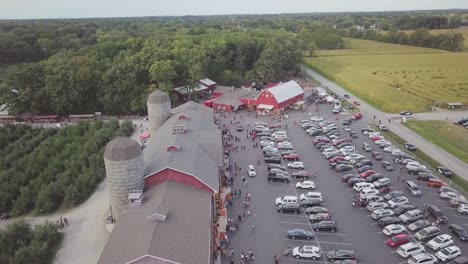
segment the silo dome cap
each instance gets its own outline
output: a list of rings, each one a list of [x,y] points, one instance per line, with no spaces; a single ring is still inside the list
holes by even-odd
[[[170,98],[168,94],[167,93],[157,89],[155,91],[149,94],[147,102],[150,103],[170,103]]]
[[[140,145],[135,141],[131,139],[124,137],[118,137],[113,140],[109,142],[106,146],[104,154],[104,158],[111,161],[117,161],[130,160],[142,155],[142,151]]]

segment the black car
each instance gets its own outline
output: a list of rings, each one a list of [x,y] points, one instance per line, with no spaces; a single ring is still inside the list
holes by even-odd
[[[416,148],[413,144],[409,143],[405,143],[404,146],[406,148],[411,151],[415,151],[416,149]]]
[[[379,152],[374,151],[373,153],[372,151],[372,157],[377,160],[379,161],[382,160],[382,157]]]
[[[468,241],[468,233],[464,228],[459,225],[455,224],[450,224],[449,226],[449,230],[453,233],[462,241]]]
[[[418,173],[417,178],[418,180],[423,181],[428,181],[435,178],[438,178],[430,173]]]
[[[393,211],[395,215],[400,215],[408,211],[413,210],[418,208],[414,205],[410,204],[405,204],[407,205],[402,205],[394,209],[391,210]]]
[[[400,112],[400,115],[412,115],[412,112],[408,111],[404,111]]]
[[[308,133],[310,137],[311,136],[317,136],[322,134],[323,132],[321,130],[317,129],[316,130],[312,130]]]
[[[337,229],[337,225],[335,221],[331,220],[325,220],[313,224],[312,226],[314,231],[326,231],[335,232]]]
[[[303,239],[310,240],[314,238],[314,236],[312,232],[304,230],[305,229],[293,229],[287,231],[287,237],[291,239]]]
[[[427,209],[430,215],[431,215],[440,223],[444,224],[448,222],[448,218],[443,211],[438,208],[437,206],[431,205],[427,208]]]
[[[344,94],[344,97],[349,99],[351,97],[347,94]]]
[[[301,171],[297,171],[293,172],[292,177],[296,179],[308,179],[310,177],[310,173],[309,172],[304,170],[299,170]]]
[[[357,172],[360,173],[370,170],[372,170],[372,166],[368,165],[364,165],[364,166],[357,168]]]
[[[307,215],[321,213],[328,213],[328,209],[324,207],[318,206],[312,206],[314,207],[309,207],[304,209],[304,211]]]
[[[285,204],[281,204],[277,206],[277,211],[281,213],[292,213],[297,214],[301,212],[301,208],[299,204],[297,203],[287,203]]]
[[[453,176],[453,173],[449,170],[446,168],[442,166],[438,166],[437,169],[438,172],[443,175],[450,178],[451,177]]]
[[[340,164],[336,166],[335,169],[336,172],[344,172],[352,170],[354,168],[350,165],[346,164]]]
[[[319,150],[322,146],[331,146],[330,143],[326,142],[320,142],[316,144],[316,146]]]
[[[340,149],[347,146],[351,146],[351,144],[347,142],[343,142],[345,143],[338,144],[336,147],[339,149]]]
[[[380,179],[384,178],[384,176],[383,175],[379,173],[374,173],[376,174],[373,174],[366,178],[366,181],[369,182],[373,183],[374,182]]]
[[[347,182],[349,179],[353,178],[357,177],[355,178],[359,177],[359,175],[353,174],[346,174],[342,176],[341,177],[341,178],[343,182]]]
[[[393,216],[386,216],[388,217],[384,217],[378,220],[378,225],[383,228],[388,225],[393,224],[400,224],[401,222],[397,217]]]
[[[300,203],[302,207],[306,208],[311,207],[320,206],[322,202],[320,199],[316,198],[306,198],[308,199],[301,200]]]
[[[285,182],[287,183],[291,181],[290,177],[284,174],[280,173],[270,172],[268,175],[267,180],[270,182]]]
[[[278,152],[269,151],[265,151],[264,154],[265,157],[269,157],[276,156],[280,157],[280,156]]]
[[[287,171],[287,170],[284,166],[277,164],[267,164],[267,166],[268,170],[269,170],[273,168],[277,168],[283,170],[283,171]]]
[[[374,129],[368,126],[367,127],[363,127],[361,128],[361,132],[374,132]]]
[[[280,164],[281,162],[281,157],[277,156],[271,156],[273,157],[268,157],[263,160],[267,163],[271,163]]]
[[[382,197],[386,200],[390,200],[396,197],[403,196],[404,196],[404,193],[401,191],[393,191],[389,193],[383,196],[385,197]]]
[[[393,171],[394,169],[390,162],[386,161],[382,161],[381,163],[384,168],[388,171]]]
[[[356,108],[352,105],[350,103],[347,107],[349,108],[347,109],[352,109]]]
[[[346,125],[350,125],[352,123],[352,119],[347,119],[343,120],[343,123],[341,124]]]
[[[236,129],[236,131],[241,132],[243,131],[243,126],[242,125],[238,125]]]
[[[329,251],[327,254],[327,258],[331,261],[349,259],[356,259],[356,255],[354,251],[350,250],[336,250],[332,251]]]
[[[352,178],[347,181],[347,184],[352,187],[357,183],[361,182],[365,182],[366,180],[362,178],[356,177],[357,178]]]
[[[372,161],[368,159],[363,159],[361,160],[357,163],[354,165],[358,168],[360,168],[367,165],[372,165]]]
[[[358,136],[356,132],[352,131],[350,131],[350,136],[353,138],[358,138]]]

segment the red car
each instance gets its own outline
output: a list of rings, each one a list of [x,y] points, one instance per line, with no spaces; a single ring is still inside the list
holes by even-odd
[[[360,104],[360,102],[356,101],[352,102],[357,106],[361,105]]]
[[[409,243],[409,239],[408,235],[404,234],[398,234],[388,239],[386,242],[389,247],[394,248],[399,247],[399,246],[404,244]]]
[[[360,113],[357,113],[353,114],[351,118],[354,120],[357,120],[362,118],[363,116],[363,114],[359,112]]]
[[[338,161],[342,161],[346,159],[342,156],[336,156],[338,157],[331,158],[329,161],[329,163],[337,162]]]
[[[336,146],[343,143],[352,143],[352,139],[351,138],[348,138],[344,139],[336,140],[332,141],[332,143],[335,147]]]
[[[366,178],[378,172],[374,171],[375,170],[368,170],[366,171],[365,171],[361,173],[360,172],[360,177],[362,178]]]
[[[282,128],[282,124],[274,124],[272,125],[268,126],[271,128]]]
[[[299,160],[299,155],[297,154],[291,154],[287,155],[284,155],[283,158],[284,160],[295,161]]]
[[[372,139],[373,141],[382,140],[385,138],[382,136],[374,136]]]
[[[439,188],[443,186],[447,186],[447,184],[439,179],[437,178],[433,178],[428,180],[428,186],[432,188]]]
[[[324,142],[329,143],[330,141],[330,139],[322,137],[320,138],[315,138],[313,141],[314,145],[319,144],[317,143]]]

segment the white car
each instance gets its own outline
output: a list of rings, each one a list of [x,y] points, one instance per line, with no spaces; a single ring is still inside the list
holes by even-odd
[[[406,228],[402,225],[396,224],[392,224],[385,226],[385,228],[383,229],[383,233],[388,236],[392,236],[406,232]]]
[[[345,160],[350,161],[352,159],[357,159],[362,158],[360,159],[366,158],[366,157],[360,154],[354,153],[352,153],[348,155],[345,158]]]
[[[300,200],[302,201],[308,199],[312,199],[312,198],[316,199],[320,199],[318,200],[323,201],[323,197],[321,193],[319,192],[306,192],[308,193],[304,193],[300,195]]]
[[[413,162],[408,162],[406,165],[406,169],[411,170],[415,170],[426,169],[426,166],[424,166],[418,163],[419,162],[411,161]]]
[[[441,192],[440,194],[440,198],[444,199],[449,200],[453,198],[458,198],[459,196],[459,194],[452,192]]]
[[[274,142],[270,141],[260,141],[260,146],[264,147],[267,146],[272,146],[272,148],[275,144]]]
[[[254,167],[253,165],[249,165],[248,168],[248,174],[251,178],[252,177],[256,176],[256,172]]]
[[[453,239],[450,235],[446,234],[443,234],[436,237],[429,241],[426,245],[430,248],[437,251],[448,246],[453,245]]]
[[[373,138],[375,136],[379,136],[382,134],[379,132],[371,132],[373,133],[369,133],[367,134],[369,138]]]
[[[467,215],[468,213],[468,204],[460,204],[457,209],[457,210],[459,213]]]
[[[385,125],[382,124],[378,126],[380,130],[384,131],[388,131],[388,127]]]
[[[324,118],[317,116],[313,116],[315,117],[311,117],[311,121],[318,122],[324,121]]]
[[[373,211],[379,209],[384,209],[388,207],[388,204],[384,202],[372,202],[368,203],[367,207],[366,207],[368,211],[372,212]]]
[[[300,181],[302,182],[297,182],[296,184],[296,188],[301,189],[315,189],[316,187],[314,182],[312,181]]]
[[[378,195],[380,193],[379,190],[377,190],[373,188],[368,188],[361,190],[360,194],[360,198],[363,199],[365,199],[370,196]]]
[[[395,213],[391,210],[387,209],[378,209],[374,211],[373,211],[371,215],[371,219],[372,218],[375,220],[379,220],[381,218],[389,216],[393,216],[394,214]]]
[[[345,131],[349,132],[351,130],[349,126],[345,126],[343,127]]]
[[[292,146],[292,143],[287,141],[282,141],[284,142],[279,142],[278,145],[278,147],[285,146]]]
[[[408,264],[433,264],[437,263],[437,258],[429,254],[425,253],[419,253],[421,254],[416,254],[411,256],[408,261]]]
[[[350,160],[349,159],[350,164],[354,165],[364,159],[366,158],[364,157],[357,157],[355,158],[354,158]]]
[[[304,165],[303,162],[297,161],[296,162],[288,163],[288,168],[293,169],[304,169]]]
[[[409,242],[409,243],[402,245],[399,248],[398,246],[397,252],[400,256],[405,258],[425,252],[424,247],[423,245],[413,242]]]
[[[447,262],[461,255],[461,252],[459,247],[455,246],[449,246],[437,252],[435,255],[437,259],[443,262]]]
[[[293,257],[298,258],[308,258],[314,260],[320,259],[322,254],[319,247],[305,245],[301,247],[297,247],[293,248],[292,253]]]
[[[266,146],[261,149],[264,151],[278,152],[278,148],[274,148],[273,146]]]
[[[388,146],[390,147],[385,147],[383,150],[384,152],[391,153],[396,150],[398,150],[398,149],[392,146]]]
[[[393,198],[390,200],[388,202],[390,208],[394,208],[399,207],[399,206],[408,204],[409,202],[408,198],[404,196],[400,196]]]
[[[264,122],[260,121],[256,122],[255,121],[255,126],[267,126],[268,124]]]

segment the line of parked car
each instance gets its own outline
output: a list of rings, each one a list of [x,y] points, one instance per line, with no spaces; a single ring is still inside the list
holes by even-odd
[[[329,162],[329,166],[339,173],[350,171],[357,172],[344,175],[340,178],[358,193],[358,197],[353,201],[356,205],[365,206],[379,226],[383,228],[382,232],[389,237],[385,244],[392,248],[396,248],[399,255],[408,259],[409,264],[431,264],[439,261],[455,263],[466,263],[467,257],[461,257],[460,248],[453,245],[453,238],[447,234],[442,234],[438,224],[447,224],[448,218],[443,211],[434,205],[428,205],[422,211],[412,204],[402,191],[390,191],[391,180],[372,169],[373,162],[362,155],[358,153],[352,139],[341,137],[336,125],[329,121],[314,117],[311,122],[301,121],[303,127],[310,136],[313,132],[313,143],[322,153]],[[460,213],[466,214],[466,199],[455,190],[437,177],[431,174],[429,170],[418,162],[414,158],[395,147],[378,132],[370,127],[364,127],[360,130],[374,142],[376,146],[386,152],[391,153],[394,158],[394,162],[402,165],[408,173],[415,175],[418,180],[427,181],[428,187],[439,188],[440,197],[450,201],[451,206],[457,206]],[[367,152],[372,152],[372,157],[381,164],[386,171],[395,170],[390,162],[382,160],[382,156],[368,143],[363,143],[362,149]],[[468,241],[468,234],[462,226],[455,224],[451,224],[448,229],[461,241]],[[409,193],[414,196],[422,196],[422,191],[415,181],[407,180],[404,184]],[[427,253],[423,245],[426,241],[426,246],[437,252],[433,255]],[[412,144],[408,143],[404,147],[411,151],[417,150]],[[426,219],[430,214],[435,220],[432,224]],[[439,174],[445,175],[438,167]],[[411,242],[412,237],[419,242]],[[349,127],[345,127],[345,131],[350,131]],[[348,119],[343,123],[348,126]],[[384,127],[379,128],[384,131]]]

